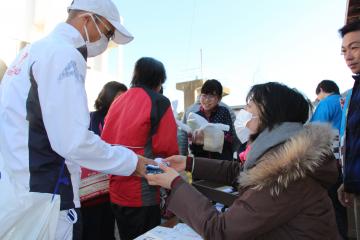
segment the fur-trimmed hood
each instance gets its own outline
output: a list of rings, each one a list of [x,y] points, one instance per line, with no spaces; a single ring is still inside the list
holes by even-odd
[[[327,164],[327,162],[334,161],[332,150],[332,144],[334,137],[334,133],[330,125],[324,124],[310,124],[305,126],[284,142],[277,145],[269,149],[256,160],[256,164],[252,167],[240,173],[239,181],[240,187],[248,187],[259,190],[265,187],[269,187],[272,195],[278,195],[282,190],[286,189],[289,184],[300,179],[310,176],[314,178],[322,184],[327,186],[333,182],[335,172],[332,164]],[[274,131],[270,131],[269,135],[277,130],[275,128]]]

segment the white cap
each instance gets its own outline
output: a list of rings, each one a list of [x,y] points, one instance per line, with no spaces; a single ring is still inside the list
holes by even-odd
[[[116,6],[111,0],[73,0],[72,4],[68,7],[68,11],[71,10],[81,10],[99,15],[103,17],[108,21],[115,27],[115,31],[113,41],[118,44],[125,44],[133,40],[134,37],[129,33],[121,23],[120,19],[120,15]]]

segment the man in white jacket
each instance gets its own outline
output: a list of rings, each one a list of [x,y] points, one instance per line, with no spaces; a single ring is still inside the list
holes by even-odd
[[[80,166],[110,174],[127,176],[133,174],[144,175],[144,164],[150,160],[139,157],[127,148],[109,145],[88,129],[90,120],[84,83],[86,74],[86,63],[87,57],[94,57],[105,51],[110,40],[118,44],[126,44],[133,39],[132,35],[121,25],[119,12],[111,0],[74,0],[68,9],[69,15],[66,23],[61,23],[46,37],[26,47],[9,67],[0,86],[0,150],[6,164],[12,171],[14,179],[31,192],[59,194],[61,198],[60,209],[61,210],[56,235],[56,239],[75,239],[79,237],[80,216],[75,216],[80,205],[78,198],[78,183],[80,175]]]

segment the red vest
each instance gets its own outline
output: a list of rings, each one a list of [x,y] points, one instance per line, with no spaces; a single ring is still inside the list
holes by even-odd
[[[149,89],[140,87],[136,87],[130,89],[115,100],[111,106],[106,117],[104,128],[102,134],[102,139],[111,144],[116,144],[125,146],[132,150],[136,153],[151,158],[160,157],[165,158],[173,155],[178,154],[177,133],[177,128],[169,100],[164,96]],[[133,176],[123,177],[125,176],[110,176],[110,201],[121,206],[136,207],[158,205],[160,200],[158,187],[149,186],[144,178]]]

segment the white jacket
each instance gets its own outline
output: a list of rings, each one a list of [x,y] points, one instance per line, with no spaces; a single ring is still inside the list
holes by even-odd
[[[90,121],[84,82],[86,74],[86,60],[77,48],[85,45],[83,38],[74,27],[66,23],[62,23],[57,26],[53,32],[46,37],[26,47],[8,69],[0,86],[0,150],[8,167],[12,170],[14,178],[32,192],[46,192],[53,193],[64,161],[66,159],[63,175],[64,180],[60,187],[59,192],[61,196],[61,210],[79,206],[78,197],[78,183],[80,175],[79,165],[91,169],[111,174],[128,176],[134,172],[137,162],[137,157],[132,151],[120,146],[112,146],[106,143],[88,129]]]

